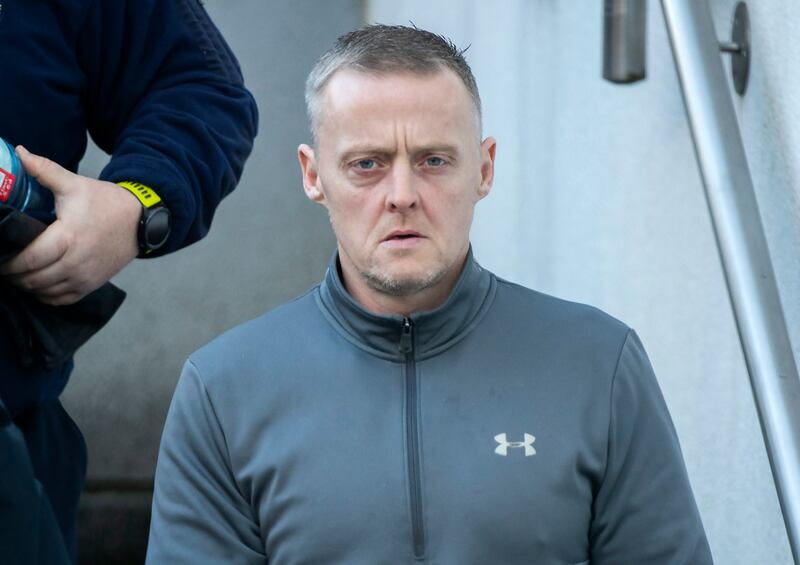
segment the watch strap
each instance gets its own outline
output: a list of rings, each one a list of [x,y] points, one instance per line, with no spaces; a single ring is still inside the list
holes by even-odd
[[[145,257],[154,251],[162,247],[168,238],[170,231],[169,221],[171,212],[165,207],[157,193],[151,188],[141,183],[133,181],[121,181],[116,184],[132,193],[142,205],[142,211],[137,230],[137,235],[139,250],[138,257]],[[155,236],[156,240],[152,241]]]
[[[133,194],[145,208],[150,208],[160,203],[161,199],[153,189],[141,183],[130,181],[122,181],[115,183],[120,187],[124,188]]]

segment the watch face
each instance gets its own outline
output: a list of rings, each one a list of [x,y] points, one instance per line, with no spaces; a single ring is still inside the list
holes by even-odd
[[[166,241],[170,233],[170,213],[168,209],[164,207],[158,207],[151,210],[146,220],[144,234],[145,244],[148,250],[155,250],[161,247]]]

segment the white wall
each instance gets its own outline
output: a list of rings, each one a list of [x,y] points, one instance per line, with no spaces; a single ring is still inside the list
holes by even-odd
[[[649,351],[680,436],[691,480],[716,562],[723,564],[791,564],[791,557],[728,298],[659,3],[648,3],[648,80],[631,86],[616,86],[601,80],[602,1],[508,0],[503,2],[408,0],[371,0],[368,4],[368,21],[417,25],[449,36],[460,46],[472,45],[466,55],[477,77],[484,104],[485,134],[498,138],[497,177],[492,195],[480,204],[472,232],[477,259],[498,274],[552,294],[596,305],[636,327]],[[754,61],[748,93],[736,105],[796,356],[800,353],[800,173],[800,78],[798,69],[800,4],[792,0],[750,1]],[[734,0],[713,0],[712,9],[720,39],[729,37]]]

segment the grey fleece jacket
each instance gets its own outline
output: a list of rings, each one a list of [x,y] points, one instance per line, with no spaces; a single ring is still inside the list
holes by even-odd
[[[373,315],[357,305],[342,286],[335,257],[323,282],[305,295],[227,333],[192,355],[185,365],[171,405],[159,452],[147,562],[153,564],[205,563],[498,565],[503,564],[710,564],[712,560],[672,423],[640,340],[627,326],[594,308],[562,301],[496,278],[473,261],[471,254],[456,286],[443,306],[405,318]]]

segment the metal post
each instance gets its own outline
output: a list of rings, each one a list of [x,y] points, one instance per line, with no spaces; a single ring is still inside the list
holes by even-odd
[[[792,351],[737,119],[725,77],[715,30],[707,2],[699,0],[662,0],[662,6],[679,77],[717,241],[769,458],[795,562],[800,564],[800,380]]]
[[[627,84],[636,82],[645,78],[646,0],[604,0],[603,43],[603,77],[607,80],[619,84]]]

